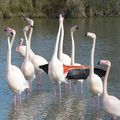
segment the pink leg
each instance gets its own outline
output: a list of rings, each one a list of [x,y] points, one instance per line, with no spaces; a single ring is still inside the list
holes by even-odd
[[[77,94],[77,82],[74,82],[74,89],[76,96]]]
[[[97,104],[98,107],[98,111],[100,109],[99,105],[99,101],[100,99],[98,94],[98,106]]]
[[[72,91],[72,81],[70,79],[70,94]]]
[[[67,91],[67,85],[68,84],[64,83],[65,87],[65,94]]]
[[[59,90],[60,100],[62,98],[61,91],[61,83],[59,83]]]
[[[19,94],[19,104],[21,104],[21,94]]]
[[[81,92],[82,97],[83,95],[83,80],[80,80]]]
[[[37,75],[36,83],[37,89],[38,91],[41,83],[39,78],[40,78],[40,76],[38,77]]]
[[[57,85],[53,84],[53,93],[56,98],[56,86]]]
[[[92,95],[92,103],[93,109],[95,106],[94,95],[93,97]]]
[[[14,93],[13,102],[15,108],[17,104],[16,100],[17,102],[17,97],[16,93]]]
[[[31,94],[32,90],[32,82],[30,82],[29,87],[29,91]]]

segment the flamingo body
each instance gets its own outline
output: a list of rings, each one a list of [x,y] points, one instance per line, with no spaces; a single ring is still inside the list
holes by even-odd
[[[19,92],[20,93],[24,91],[25,89],[29,88],[29,84],[28,83],[25,79],[23,74],[19,68],[13,65],[11,65],[8,71],[7,77],[8,81],[8,84],[11,90],[16,93]]]
[[[98,75],[94,74],[93,74],[89,76],[88,75],[88,80],[87,78],[90,92],[92,95],[93,96],[102,94],[103,90],[103,85],[101,79]]]
[[[114,96],[108,94],[107,87],[107,85],[108,77],[111,65],[111,62],[107,60],[100,60],[99,64],[103,64],[103,65],[107,66],[107,68],[106,73],[104,79],[103,94],[102,98],[103,108],[107,113],[111,115],[113,119],[117,117],[120,117],[120,100]]]

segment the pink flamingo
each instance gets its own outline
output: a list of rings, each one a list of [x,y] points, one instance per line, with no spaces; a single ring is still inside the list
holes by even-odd
[[[98,75],[94,73],[94,55],[95,49],[96,35],[93,33],[87,32],[87,34],[86,35],[91,38],[92,38],[93,42],[93,43],[91,51],[90,66],[91,66],[89,74],[88,79],[87,78],[88,82],[89,90],[91,94],[93,99],[92,98],[93,102],[93,106],[94,104],[94,96],[98,96],[98,109],[99,107],[99,98],[100,96],[103,92],[103,84],[101,79]]]
[[[27,81],[28,80],[30,82],[30,86],[32,90],[32,80],[35,79],[35,72],[34,67],[29,58],[29,54],[30,48],[27,37],[26,33],[30,28],[32,26],[28,25],[30,26],[25,26],[23,30],[23,32],[25,37],[26,43],[26,51],[24,59],[24,61],[21,66],[21,70],[23,73]]]
[[[8,27],[5,29],[5,30],[8,36],[8,48],[7,63],[7,76],[8,84],[10,88],[13,92],[14,96],[14,101],[13,99],[15,107],[17,103],[16,104],[17,100],[17,96],[19,93],[20,99],[20,104],[21,102],[21,94],[24,90],[29,88],[29,84],[28,83],[24,77],[24,76],[20,69],[16,66],[11,64],[11,55],[12,51],[11,51],[14,40],[15,39],[16,31]]]
[[[111,62],[107,60],[100,60],[98,64],[100,64],[106,66],[107,68],[106,74],[104,78],[103,94],[102,98],[103,108],[106,112],[112,116],[111,120],[112,118],[112,120],[117,117],[120,117],[120,100],[114,96],[110,95],[108,95],[107,86],[107,82],[109,73],[111,66]]]

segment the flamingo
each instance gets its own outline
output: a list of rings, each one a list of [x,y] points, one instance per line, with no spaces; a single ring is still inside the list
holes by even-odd
[[[17,47],[16,48],[16,52],[20,54],[21,56],[25,57],[26,51],[26,46],[24,45],[23,44],[24,39],[22,37],[20,41],[21,42],[19,42]],[[31,56],[35,54],[34,53],[31,48],[29,51],[29,53]]]
[[[29,85],[24,76],[22,72],[17,66],[13,65],[12,66],[11,59],[11,55],[12,51],[11,51],[13,43],[15,38],[16,32],[14,29],[7,27],[5,30],[8,36],[8,48],[7,63],[7,74],[6,74],[8,82],[8,85],[12,91],[14,95],[13,98],[14,105],[16,108],[17,102],[17,96],[19,93],[20,99],[19,103],[20,102],[21,104],[21,94],[24,90],[29,88]]]
[[[99,110],[99,98],[100,96],[103,92],[103,84],[101,79],[98,75],[94,73],[94,55],[95,49],[96,35],[95,33],[87,32],[86,36],[90,37],[91,39],[92,37],[93,43],[91,51],[90,66],[91,66],[88,78],[87,77],[89,90],[92,96],[93,104],[94,106],[94,96],[98,96],[98,106],[97,104]]]
[[[68,55],[64,53],[63,52],[63,47],[64,33],[64,23],[63,25],[64,20],[64,16],[63,18],[63,21],[62,20],[61,22],[62,26],[61,27],[61,36],[59,46],[58,57],[62,62],[64,65],[71,65],[71,57]],[[65,91],[67,89],[67,85],[65,83]],[[70,88],[71,88],[71,87],[70,86]]]
[[[63,63],[58,59],[57,55],[58,51],[58,47],[60,34],[60,30],[62,26],[62,24],[63,18],[61,14],[60,13],[59,20],[59,27],[57,36],[54,50],[53,55],[49,63],[48,70],[48,72],[49,76],[53,83],[54,90],[54,94],[56,97],[56,92],[55,85],[58,81],[59,85],[59,90],[60,100],[62,98],[61,93],[61,83],[63,82],[67,83],[67,80],[66,82],[63,70]]]
[[[43,72],[43,70],[41,69],[39,69],[39,65],[49,64],[48,63],[48,61],[43,57],[34,53],[35,54],[30,54],[30,58],[33,65],[34,65],[35,73],[36,77],[37,87],[38,89],[38,84],[40,84],[40,79],[41,75]],[[33,20],[29,18],[25,18],[25,19],[30,26],[31,26],[30,30],[29,39],[28,37],[29,41],[29,45],[31,48],[31,40],[33,31],[33,27],[34,21]]]
[[[27,37],[26,33],[30,28],[32,26],[28,25],[30,26],[25,26],[23,30],[24,35],[26,42],[26,51],[24,61],[21,66],[21,70],[23,73],[27,81],[28,80],[30,82],[30,86],[32,89],[32,84],[31,86],[32,82],[32,81],[35,77],[35,72],[34,67],[29,58],[29,54],[30,48]]]
[[[109,114],[113,117],[110,119],[113,119],[117,117],[120,117],[120,100],[114,96],[108,94],[107,88],[107,84],[109,72],[111,67],[111,62],[108,60],[100,60],[98,64],[99,64],[103,65],[107,67],[106,74],[104,78],[103,92],[102,101],[103,105],[103,109]]]
[[[75,44],[73,35],[75,31],[76,30],[80,28],[76,25],[74,26],[72,26],[70,30],[72,43],[72,47],[71,58],[71,65],[80,65],[82,64],[75,63]],[[81,94],[82,92],[82,87],[83,79],[80,79],[81,85]],[[77,95],[76,84],[77,86],[76,82],[77,81],[74,82],[75,86],[75,92]],[[70,83],[71,85],[71,80]]]
[[[61,21],[62,26],[61,27],[61,37],[59,46],[58,57],[62,62],[64,65],[71,65],[71,57],[68,55],[64,53],[63,52],[63,47],[64,33],[64,25],[63,24],[64,18],[63,16],[63,21]]]

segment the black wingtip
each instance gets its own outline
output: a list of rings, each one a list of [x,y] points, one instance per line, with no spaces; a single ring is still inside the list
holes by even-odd
[[[99,65],[100,65],[100,61],[96,64]]]
[[[76,28],[77,29],[79,29],[78,25]]]
[[[87,37],[87,33],[86,32],[85,37]]]
[[[44,72],[48,74],[48,64],[44,64],[46,65],[41,65],[38,67],[44,71]]]

